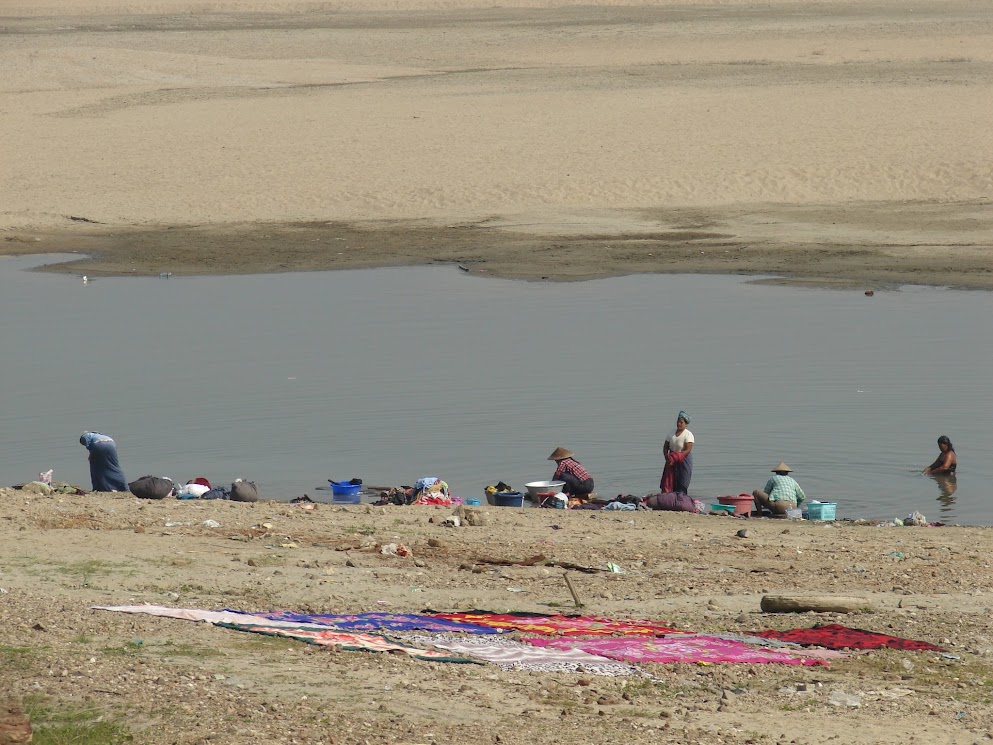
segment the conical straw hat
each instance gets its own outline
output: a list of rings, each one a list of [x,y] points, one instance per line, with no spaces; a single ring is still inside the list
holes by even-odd
[[[785,462],[780,462],[779,465],[772,469],[772,472],[793,472],[793,469],[788,466]]]
[[[565,448],[561,447],[557,447],[547,459],[556,461],[567,458],[570,458],[574,456],[573,452]]]

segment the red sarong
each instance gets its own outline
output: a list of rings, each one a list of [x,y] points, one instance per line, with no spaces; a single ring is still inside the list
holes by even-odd
[[[909,651],[945,651],[940,647],[923,641],[901,638],[873,632],[851,628],[836,624],[826,624],[807,629],[795,629],[781,632],[773,630],[746,633],[759,637],[784,641],[809,646],[817,646],[829,649],[857,649],[862,650],[888,648]]]
[[[685,459],[688,453],[686,451],[680,452],[676,452],[670,451],[667,455],[660,485],[661,493],[673,493],[675,485],[675,474],[676,466],[680,465]]]

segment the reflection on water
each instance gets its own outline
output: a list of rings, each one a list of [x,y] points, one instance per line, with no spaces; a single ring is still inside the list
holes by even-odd
[[[943,521],[993,524],[993,508],[981,486],[993,482],[993,430],[987,421],[993,398],[987,372],[993,367],[993,294],[920,288],[878,293],[752,285],[735,276],[632,276],[573,284],[500,281],[441,267],[254,276],[89,279],[23,272],[26,259],[0,259],[0,335],[4,351],[4,420],[0,432],[0,483],[19,483],[53,467],[57,478],[87,484],[87,465],[77,439],[83,430],[103,431],[116,438],[126,475],[158,474],[182,481],[202,475],[224,485],[238,476],[256,481],[265,497],[290,497],[311,493],[328,478],[398,486],[432,474],[443,477],[460,497],[482,497],[485,485],[502,480],[514,486],[551,477],[554,465],[545,459],[556,446],[568,447],[591,472],[600,495],[644,494],[658,487],[664,440],[681,408],[691,414],[695,443],[692,495],[710,504],[720,495],[750,493],[782,459],[791,465],[810,499],[837,502],[839,517],[902,517],[916,509],[932,519],[937,509],[933,482],[920,478],[919,455],[933,448],[935,421],[954,434],[969,476],[941,508]]]
[[[957,477],[955,474],[950,475],[944,474],[929,474],[930,478],[934,480],[938,486],[939,493],[938,500],[941,506],[939,510],[943,517],[954,517],[954,508],[956,501],[955,494],[958,488]]]

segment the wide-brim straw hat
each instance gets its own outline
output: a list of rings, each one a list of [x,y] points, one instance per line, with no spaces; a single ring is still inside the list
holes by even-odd
[[[557,447],[548,458],[548,460],[556,461],[567,458],[570,458],[574,456],[573,452],[565,448],[561,447]]]
[[[793,472],[794,469],[790,468],[786,463],[781,461],[779,465],[772,469],[772,472]]]

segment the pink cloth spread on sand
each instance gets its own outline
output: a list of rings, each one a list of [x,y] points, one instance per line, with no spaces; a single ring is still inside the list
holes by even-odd
[[[633,663],[746,663],[751,664],[774,663],[796,665],[827,665],[827,661],[802,657],[776,650],[758,649],[743,643],[713,637],[701,636],[682,638],[677,636],[665,638],[622,637],[591,639],[557,638],[527,638],[522,640],[536,646],[560,649],[578,649],[592,654]]]

